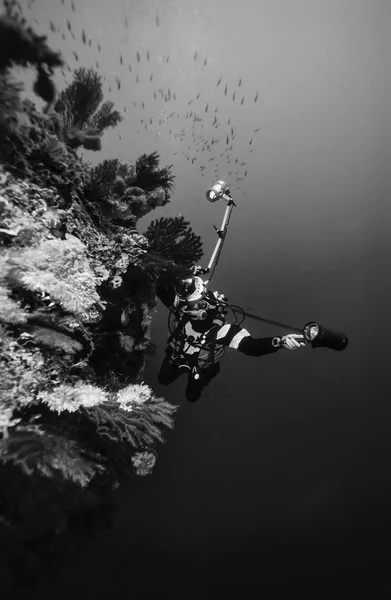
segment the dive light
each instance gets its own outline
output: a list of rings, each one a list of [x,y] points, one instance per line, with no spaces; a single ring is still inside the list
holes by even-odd
[[[221,180],[218,180],[211,188],[207,190],[206,195],[207,199],[211,202],[216,202],[220,198],[225,195],[230,197],[230,193],[228,184]]]
[[[310,320],[303,328],[303,334],[307,342],[310,342],[313,348],[320,347],[326,347],[338,351],[344,350],[348,344],[348,337],[343,333],[334,332]]]

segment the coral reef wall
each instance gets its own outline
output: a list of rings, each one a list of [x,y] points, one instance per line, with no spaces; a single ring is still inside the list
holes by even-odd
[[[154,395],[153,390],[143,382],[143,369],[154,348],[150,338],[152,316],[156,305],[156,285],[166,278],[176,278],[197,262],[202,254],[201,241],[183,219],[161,219],[154,222],[143,236],[137,230],[137,220],[150,211],[169,202],[174,185],[172,165],[159,169],[159,154],[142,155],[133,166],[112,158],[92,168],[77,155],[78,148],[99,152],[105,130],[120,123],[121,117],[112,104],[103,101],[100,76],[91,69],[77,69],[72,84],[58,95],[51,81],[52,72],[63,60],[46,46],[46,38],[35,35],[16,11],[16,3],[6,1],[4,15],[0,17],[0,466],[0,556],[7,547],[9,565],[17,564],[21,580],[21,558],[53,545],[54,537],[70,529],[75,513],[101,505],[107,493],[125,478],[150,475],[157,459],[157,445],[164,442],[163,430],[172,428],[177,407]],[[35,68],[38,76],[33,89],[48,103],[41,113],[30,100],[20,100],[21,84],[11,76],[13,65]]]

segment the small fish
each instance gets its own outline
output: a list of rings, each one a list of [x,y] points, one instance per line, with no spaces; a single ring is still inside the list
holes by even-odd
[[[243,105],[245,97],[243,96],[242,98],[241,105]]]
[[[87,40],[86,38],[86,34],[84,29],[82,29],[82,41],[85,46]]]
[[[252,145],[252,140],[253,142],[252,138],[249,143],[249,145]]]
[[[207,57],[204,61],[204,66],[208,65],[207,64]]]
[[[229,143],[229,138],[227,134],[226,141],[227,146]]]
[[[254,132],[258,132],[261,128],[260,127],[256,129],[255,128]]]
[[[99,43],[97,44],[98,50],[100,53],[101,51],[101,47]]]
[[[65,40],[65,35],[66,34],[62,33],[62,38],[64,42]]]
[[[79,60],[78,57],[77,53],[74,51],[72,53],[74,56],[77,62]]]
[[[71,24],[69,20],[67,20],[67,27],[70,32],[71,32]]]
[[[136,80],[137,83],[139,83],[139,75],[137,75]]]
[[[126,326],[128,323],[130,319],[129,313],[128,313],[127,309],[123,309],[121,314],[121,318],[120,318],[122,325]]]
[[[141,55],[140,57],[140,54],[138,50],[136,54],[137,60],[140,64]]]
[[[258,91],[255,97],[254,102],[254,104],[257,100],[258,98]]]
[[[152,124],[152,118],[150,118],[150,124]]]
[[[116,81],[118,90],[122,89],[121,88],[121,81],[119,77],[116,77],[115,79]]]
[[[235,91],[233,94],[233,101],[235,101]]]
[[[50,21],[50,28],[52,32],[56,32],[56,27],[54,25],[52,21]]]
[[[142,102],[142,107],[145,108],[145,105],[143,101]]]
[[[120,65],[123,65],[123,59],[122,54],[119,55],[120,61]]]
[[[225,85],[225,90],[224,93],[226,97],[227,94],[227,85]]]
[[[197,60],[198,52],[197,51],[196,51],[193,58],[195,62],[196,58]]]
[[[133,72],[132,71],[131,65],[130,62],[128,68],[129,72]]]
[[[98,69],[99,69],[99,65],[98,61],[95,61],[96,67]]]
[[[199,92],[196,98],[196,100],[199,99],[200,95],[200,94]]]
[[[166,59],[166,65],[169,61],[169,56],[167,56]]]
[[[208,109],[208,103],[206,104],[205,113],[207,113]]]
[[[75,12],[75,5],[73,1],[73,0],[71,2],[71,7],[73,12]]]
[[[148,49],[147,51],[147,61],[151,60],[150,59],[150,55]]]
[[[231,135],[233,135],[233,127],[231,127]]]
[[[217,83],[217,86],[215,87],[218,87],[222,80],[222,77],[220,77]]]
[[[150,80],[152,83],[153,76],[152,72],[150,76]]]
[[[88,43],[89,47],[93,46],[92,45],[92,41],[90,38]]]
[[[246,168],[245,175],[246,176],[247,176],[247,172],[248,172]]]
[[[161,26],[160,25],[160,21],[159,16],[157,13],[155,20],[157,27]]]
[[[111,86],[109,86],[109,92],[111,92]]]
[[[242,82],[242,78],[239,78],[238,87],[240,87]]]

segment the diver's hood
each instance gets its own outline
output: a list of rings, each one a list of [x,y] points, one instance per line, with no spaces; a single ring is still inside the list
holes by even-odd
[[[207,290],[204,281],[200,277],[196,276],[192,276],[192,277],[182,281],[176,286],[175,290],[177,294],[181,299],[192,305],[198,303],[204,296]]]

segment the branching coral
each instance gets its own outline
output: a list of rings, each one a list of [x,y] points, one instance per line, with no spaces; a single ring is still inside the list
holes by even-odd
[[[136,174],[137,176],[135,185],[147,191],[152,191],[159,187],[161,187],[168,191],[173,190],[175,178],[171,172],[173,165],[170,165],[159,170],[158,167],[160,160],[159,154],[156,151],[150,155],[144,154],[136,161]]]
[[[168,201],[168,190],[171,189],[174,177],[169,175],[169,183],[161,174],[168,171],[170,167],[154,172],[154,167],[159,161],[159,156],[155,153],[145,158],[147,167],[143,166],[145,162],[139,159],[135,167],[121,162],[116,159],[106,160],[91,170],[91,176],[86,189],[86,194],[89,201],[100,204],[104,211],[102,200],[105,200],[112,216],[120,222],[133,224],[139,219],[158,206],[164,206]],[[139,170],[136,169],[139,162]],[[143,174],[141,178],[139,173]]]
[[[80,445],[64,436],[47,432],[37,427],[26,426],[19,429],[13,436],[6,439],[0,440],[0,460],[4,463],[10,462],[20,467],[26,475],[38,474],[51,478],[55,478],[59,476],[65,480],[72,482],[83,488],[89,484],[93,476],[104,471],[103,458],[96,453],[83,449]]]
[[[102,406],[96,407],[87,411],[90,418],[96,421],[98,425],[98,434],[113,441],[125,441],[136,447],[148,444],[153,444],[155,440],[164,442],[158,423],[172,429],[173,425],[172,414],[178,409],[161,398],[154,397],[151,389],[145,385],[132,384],[118,391],[115,400],[107,402]]]
[[[97,433],[109,450],[106,454],[108,461],[112,461],[114,470],[130,470],[129,451],[130,447],[142,450],[146,447],[154,446],[157,441],[164,444],[164,440],[161,430],[162,426],[173,428],[173,415],[178,407],[172,405],[161,398],[154,397],[149,387],[143,384],[137,385],[128,386],[118,391],[115,399],[97,407],[85,410],[89,419],[94,423]]]
[[[162,217],[152,222],[144,234],[149,242],[148,258],[152,258],[156,255],[165,259],[170,260],[179,265],[190,267],[200,260],[203,254],[201,238],[193,232],[188,221],[182,217],[166,218]]]
[[[58,99],[54,105],[54,110],[62,119],[62,124],[57,120],[58,133],[69,147],[74,149],[82,146],[86,149],[95,150],[101,150],[100,138],[105,130],[111,127],[116,127],[123,119],[117,110],[113,110],[114,104],[108,101],[99,106],[103,99],[102,78],[92,69],[79,68],[74,73],[74,81],[64,90],[60,94]]]
[[[89,180],[86,187],[86,195],[89,201],[99,201],[106,195],[108,195],[116,180],[119,166],[119,159],[111,159],[109,160],[105,160],[97,165],[97,166],[91,169]]]

